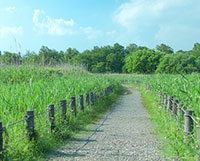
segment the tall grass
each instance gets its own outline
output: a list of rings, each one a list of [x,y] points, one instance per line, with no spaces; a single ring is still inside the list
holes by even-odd
[[[5,133],[4,136],[8,141],[7,150],[4,155],[5,159],[11,160],[15,158],[18,160],[26,160],[24,159],[34,160],[35,156],[39,156],[47,151],[57,145],[57,142],[55,138],[71,136],[73,132],[80,126],[77,120],[73,117],[70,109],[69,108],[69,98],[73,96],[77,96],[81,94],[85,94],[89,92],[94,91],[103,93],[104,88],[116,82],[114,79],[107,76],[90,74],[88,72],[75,68],[68,69],[64,68],[32,67],[34,66],[5,66],[0,68],[0,120],[7,129],[6,130],[9,136]],[[46,111],[47,105],[51,103],[55,105],[56,118],[60,118],[60,108],[59,101],[65,99],[68,101],[67,109],[67,122],[68,126],[56,134],[50,134],[47,122],[47,116]],[[24,118],[24,112],[27,110],[34,110],[35,114],[35,126],[38,137],[37,142],[33,141],[32,144],[25,139],[21,141],[20,139],[25,136],[25,127],[23,122],[8,127],[9,124]],[[78,110],[78,117],[85,115],[84,118],[91,116],[97,116],[92,108],[86,107],[85,114]],[[58,119],[56,123],[59,127],[63,125]],[[105,100],[101,100],[102,105]]]

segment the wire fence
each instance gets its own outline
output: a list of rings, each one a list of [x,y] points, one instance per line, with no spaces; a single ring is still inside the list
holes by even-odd
[[[190,147],[190,145],[194,145],[196,146],[192,147],[196,154],[196,160],[199,161],[200,161],[200,119],[198,119],[193,116],[194,112],[192,109],[184,109],[184,104],[182,104],[177,100],[171,96],[167,95],[167,93],[161,93],[161,91],[155,90],[154,90],[150,84],[144,84],[146,85],[146,89],[150,91],[153,90],[157,92],[160,106],[168,113],[171,113],[172,117],[174,117],[176,120],[177,126],[179,130],[184,130],[184,144],[186,147]],[[196,130],[195,128],[196,126]]]
[[[171,96],[168,96],[167,93],[161,93],[161,91],[151,88],[153,87],[149,84],[147,84],[141,81],[135,80],[122,80],[121,83],[128,83],[141,84],[146,86],[146,90],[150,91],[154,90],[153,91],[157,92],[158,96],[158,101],[161,108],[165,111],[170,114],[176,119],[177,126],[179,130],[183,130],[184,134],[184,138],[183,138],[185,146],[191,149],[191,146],[189,145],[195,145],[192,149],[196,154],[196,161],[200,161],[200,119],[193,116],[194,111],[190,109],[184,109],[184,104],[182,104],[177,100]],[[196,130],[195,128],[196,126]]]
[[[80,95],[75,97],[70,97],[69,103],[65,100],[61,100],[60,102],[60,106],[55,106],[52,104],[47,105],[47,109],[42,111],[38,113],[35,113],[34,110],[29,111],[25,111],[24,118],[15,122],[12,123],[5,126],[4,127],[2,122],[0,122],[0,153],[2,157],[2,152],[13,146],[13,144],[17,144],[25,139],[30,140],[37,139],[36,136],[36,131],[38,132],[37,133],[42,131],[46,127],[50,128],[50,132],[55,132],[55,120],[61,119],[64,123],[67,123],[67,117],[72,113],[73,117],[77,117],[77,111],[79,110],[83,112],[84,112],[84,106],[85,108],[84,102],[88,106],[92,107],[97,103],[99,99],[105,97],[103,96],[108,96],[112,93],[115,86],[116,85],[112,85],[107,87],[103,90],[87,93],[84,98],[84,95]],[[22,137],[17,136],[13,133],[15,132],[9,134],[8,129],[13,128],[13,126],[21,124],[22,123],[24,124],[20,125],[24,127],[24,132],[22,129],[21,135],[22,133]],[[44,121],[42,124],[42,128],[40,127],[36,127],[36,123],[40,121]],[[46,114],[47,115],[47,119],[40,120],[42,116]],[[67,112],[67,106],[70,105],[69,112],[68,114]],[[60,111],[60,114],[56,113]],[[60,107],[60,109],[56,108]],[[12,138],[14,139],[9,139]]]

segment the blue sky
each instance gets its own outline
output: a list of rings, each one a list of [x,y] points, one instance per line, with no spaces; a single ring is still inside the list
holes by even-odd
[[[175,51],[181,49],[186,50],[190,50],[195,42],[200,42],[200,0],[83,0],[0,0],[0,50],[3,51],[20,52],[24,53],[29,50],[38,52],[42,45],[44,45],[57,50],[65,50],[70,47],[78,49],[80,51],[93,48],[93,46],[97,46],[112,45],[117,42],[125,46],[131,43],[135,43],[138,45],[144,45],[150,48],[154,48],[158,44],[164,43],[170,45]]]

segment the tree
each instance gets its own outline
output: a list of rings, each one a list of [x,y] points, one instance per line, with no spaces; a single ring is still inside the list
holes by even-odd
[[[74,56],[78,55],[79,53],[79,51],[74,48],[72,49],[73,48],[68,48],[65,53],[64,56],[64,60],[67,62],[71,62]]]
[[[169,46],[162,43],[162,44],[156,46],[156,50],[162,52],[166,52],[164,53],[170,54],[174,52],[172,48]]]
[[[25,55],[23,57],[23,62],[27,64],[38,64],[39,62],[39,58],[38,56],[35,52],[31,51],[33,52],[27,51]]]
[[[126,54],[127,55],[128,55],[135,51],[136,50],[138,46],[135,44],[129,44],[126,48],[125,50]]]
[[[171,73],[175,74],[182,73],[190,73],[199,71],[199,61],[197,57],[190,52],[178,52],[172,55],[169,55],[169,54],[164,57],[163,58],[160,63],[156,71],[156,73]]]
[[[12,64],[17,65],[18,65],[22,63],[22,58],[19,52],[17,55],[17,53],[13,53],[5,51],[3,55],[1,55],[1,63],[3,64],[10,65],[14,65]]]
[[[195,51],[200,51],[200,43],[195,43],[192,50]]]
[[[144,73],[148,74],[150,73],[154,73],[157,68],[157,67],[160,62],[160,60],[165,54],[161,52],[155,52],[154,50],[150,49],[145,49],[141,50],[137,50],[131,54],[131,55],[126,58],[125,59],[125,66],[127,71],[133,73]]]
[[[56,50],[52,49],[54,50],[47,48],[49,47],[44,46],[43,45],[39,51],[39,56],[38,54],[41,63],[44,65],[53,65],[58,64],[64,61],[63,60],[63,58],[62,60],[63,56],[61,52],[60,55]]]

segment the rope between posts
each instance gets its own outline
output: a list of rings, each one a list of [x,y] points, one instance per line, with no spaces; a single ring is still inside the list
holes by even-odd
[[[190,116],[191,120],[192,119],[197,125],[198,123],[194,117]]]
[[[7,125],[7,127],[9,127],[17,124],[25,121],[27,119],[23,119],[18,121],[17,121],[13,123]]]

